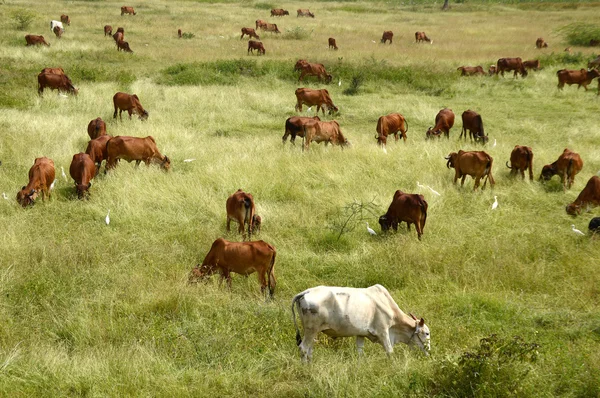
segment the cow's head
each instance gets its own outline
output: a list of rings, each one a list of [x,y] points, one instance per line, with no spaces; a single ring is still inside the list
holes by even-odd
[[[308,14],[311,18],[314,18],[315,17],[313,13],[309,11]]]
[[[383,134],[379,134],[375,136],[375,139],[377,139],[378,146],[379,145],[385,146],[387,142],[387,137]]]
[[[574,204],[576,203],[572,203],[566,206],[566,210],[567,214],[574,216],[581,214],[581,206]]]
[[[587,71],[589,80],[590,79],[593,79],[600,76],[600,73],[597,68],[596,70],[595,68]]]
[[[283,15],[289,15],[289,12],[286,10],[284,10]]]
[[[147,120],[149,116],[149,112],[145,110],[144,110],[140,116],[139,114],[139,119],[143,121]]]
[[[207,278],[211,275],[216,271],[217,267],[213,265],[203,264],[197,264],[190,272],[188,279],[188,283],[196,283]]]
[[[91,187],[92,183],[90,180],[89,184],[75,184],[78,197],[78,199],[82,199],[86,198],[87,199],[89,195],[89,188]]]
[[[379,217],[379,223],[381,227],[382,232],[388,232],[391,226],[391,220],[388,219],[386,215],[383,215]]]
[[[164,169],[165,171],[169,171],[170,169],[171,163],[169,158],[165,155],[161,161],[160,167]]]
[[[551,179],[556,173],[556,169],[553,163],[549,165],[545,165],[542,169],[542,170],[539,181],[547,181]]]
[[[332,80],[332,75],[328,74],[326,74],[326,83],[330,83]]]
[[[480,142],[485,145],[489,141],[489,137],[487,135],[483,135],[477,134],[474,139],[475,139],[476,142]]]
[[[435,131],[434,132],[433,127],[429,127],[426,133],[426,139],[431,139],[436,138],[434,137],[440,138],[442,131],[440,130]]]
[[[326,107],[328,107],[328,113],[329,115],[333,115],[335,113],[339,112],[339,108],[337,107],[332,103]]]
[[[27,190],[25,186],[23,186],[21,190],[18,192],[17,197],[17,201],[22,207],[26,207],[29,205],[33,204],[38,195],[38,191],[34,189]]]
[[[447,168],[451,168],[450,167],[454,168],[458,157],[458,154],[454,152],[452,153],[451,153],[446,157],[445,158],[447,161]]]
[[[416,321],[416,325],[411,337],[410,341],[408,342],[409,346],[415,346],[419,348],[427,355],[429,355],[430,347],[430,331],[423,318],[419,320],[412,314],[410,314],[411,318]]]

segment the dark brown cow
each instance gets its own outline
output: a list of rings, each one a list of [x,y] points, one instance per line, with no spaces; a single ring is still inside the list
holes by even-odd
[[[549,165],[545,165],[542,170],[540,177],[540,181],[549,181],[553,176],[558,174],[560,176],[563,186],[563,190],[570,189],[574,181],[575,175],[579,173],[583,166],[583,161],[578,154],[566,148],[556,161]]]
[[[429,39],[425,33],[426,32],[415,32],[415,37],[416,43],[423,42],[428,42],[433,45],[433,41]]]
[[[267,24],[267,22],[263,20],[259,19],[255,21],[255,28],[258,29]]]
[[[326,147],[330,143],[333,145],[338,145],[342,147],[350,145],[348,141],[343,135],[337,121],[333,120],[328,122],[314,121],[308,121],[303,125],[304,133],[303,142],[304,140],[303,150],[309,150],[310,143],[314,141],[315,143],[325,142]]]
[[[117,118],[117,110],[119,110],[119,116],[122,121],[122,113],[125,109],[129,115],[130,121],[132,114],[137,114],[141,120],[145,120],[148,118],[149,114],[142,106],[137,95],[135,94],[131,95],[123,92],[117,92],[113,97],[114,111],[113,118]]]
[[[504,78],[504,72],[514,71],[514,78],[516,78],[519,72],[523,78],[527,76],[527,71],[524,66],[521,58],[517,57],[518,58],[504,58],[498,59],[497,63],[497,67],[496,74],[500,73]]]
[[[482,67],[480,66],[471,67],[469,66],[462,66],[456,69],[461,72],[461,76],[463,76],[484,75],[485,73]]]
[[[241,39],[245,36],[243,35],[247,35],[252,38],[253,37],[257,39],[260,39],[258,35],[256,34],[255,29],[251,28],[247,28],[245,27],[241,29],[242,34],[240,38]]]
[[[338,50],[338,49],[335,38],[330,37],[328,40],[329,48],[333,48],[334,50]]]
[[[291,135],[291,139],[290,140],[292,144],[295,144],[295,140],[296,136],[304,137],[304,124],[313,120],[318,121],[322,120],[318,116],[310,117],[302,117],[294,116],[287,119],[285,123],[285,132],[282,138],[283,145],[285,144],[288,136]]]
[[[466,110],[462,115],[462,119],[463,125],[461,133],[459,139],[463,137],[463,133],[465,141],[468,129],[470,140],[475,140],[475,142],[487,143],[489,139],[487,135],[485,135],[484,130],[483,122],[481,117],[476,111]]]
[[[588,63],[588,69],[596,68],[600,67],[600,55],[598,55],[595,59],[589,62]]]
[[[489,70],[488,68],[488,72],[489,76],[492,76],[496,74],[497,69],[496,65],[490,65]]]
[[[61,38],[63,33],[64,33],[64,30],[59,27],[60,26],[55,26],[53,29],[53,31],[56,37],[59,39]]]
[[[443,132],[449,140],[449,132],[454,124],[455,116],[452,110],[448,108],[444,108],[437,113],[435,120],[435,127],[429,127],[426,133],[426,138],[440,137]]]
[[[481,178],[486,177],[482,190],[483,188],[484,190],[488,180],[488,178],[492,189],[495,183],[492,173],[493,158],[484,151],[465,151],[459,150],[459,153],[450,153],[446,159],[448,168],[453,167],[455,170],[455,176],[453,182],[455,185],[459,177],[461,180],[461,187],[463,186],[467,175],[469,175],[475,179],[474,190],[476,190],[479,186]]]
[[[596,78],[600,76],[600,72],[596,69],[588,70],[583,69],[579,70],[570,70],[562,69],[557,72],[558,82],[558,88],[563,90],[565,83],[569,85],[578,84],[578,90],[582,85],[587,92],[587,86]]]
[[[600,177],[596,176],[592,176],[588,181],[584,188],[573,203],[569,204],[566,208],[567,214],[575,216],[581,214],[582,210],[589,211],[593,207],[600,206]]]
[[[39,35],[26,35],[25,38],[26,42],[26,46],[39,45],[44,44],[42,45],[50,46],[50,44],[46,42],[43,36]]]
[[[71,176],[75,182],[76,191],[79,199],[87,198],[89,194],[89,189],[91,186],[91,180],[96,176],[96,168],[94,162],[87,153],[78,153],[73,156],[69,171]]]
[[[116,44],[118,45],[119,42],[124,40],[124,33],[122,32],[117,31],[113,36],[113,38]]]
[[[54,162],[45,156],[40,158],[36,158],[33,165],[29,170],[29,182],[27,186],[23,186],[17,195],[16,200],[23,208],[33,203],[41,191],[42,199],[50,198],[50,192],[51,186],[55,178]]]
[[[408,231],[410,231],[410,225],[414,223],[420,241],[424,228],[426,222],[428,205],[423,196],[419,194],[407,194],[397,189],[394,195],[391,203],[386,214],[382,215],[379,219],[379,223],[383,232],[387,232],[391,227],[397,232],[399,223],[406,222]]]
[[[58,67],[59,68],[45,68],[41,70],[41,73],[45,73],[59,75],[64,75],[64,71],[62,68]]]
[[[296,68],[298,65],[301,72],[298,81],[302,81],[305,76],[316,76],[319,81],[325,80],[326,83],[330,83],[332,79],[332,75],[328,74],[323,64],[305,62],[299,65],[297,62]]]
[[[219,237],[213,244],[209,252],[204,259],[201,265],[199,263],[191,272],[189,278],[189,283],[194,283],[200,280],[208,277],[216,272],[220,272],[221,276],[220,282],[225,279],[229,288],[231,288],[231,272],[247,276],[257,271],[262,293],[268,288],[270,297],[273,297],[276,285],[276,280],[274,272],[274,267],[276,255],[276,249],[271,245],[263,241],[239,242],[231,242]]]
[[[51,73],[40,73],[38,76],[38,94],[42,96],[44,88],[49,88],[52,90],[56,90],[65,92],[70,93],[74,95],[78,95],[78,90],[73,86],[71,80],[65,74],[59,75]]]
[[[381,116],[378,120],[376,128],[377,135],[374,137],[377,139],[377,143],[385,147],[387,140],[388,135],[394,135],[395,141],[398,142],[398,132],[400,132],[405,143],[407,140],[406,133],[408,130],[408,124],[405,118],[401,114],[397,113],[394,113],[383,116]]]
[[[68,15],[62,14],[60,18],[61,22],[70,26],[70,17]]]
[[[117,47],[118,51],[121,51],[133,53],[133,51],[131,50],[129,45],[127,41],[122,40],[117,42]]]
[[[533,155],[532,148],[527,146],[522,146],[516,145],[511,153],[510,159],[511,165],[510,167],[506,161],[506,166],[511,170],[510,175],[515,177],[517,173],[520,173],[523,179],[525,178],[525,171],[529,168],[529,176],[530,180],[533,180]]]
[[[262,30],[273,33],[281,33],[278,29],[277,25],[276,24],[266,23],[260,26],[261,31]]]
[[[528,61],[523,61],[523,66],[528,70],[534,70],[536,71],[541,69],[540,62],[539,60],[526,60]]]
[[[327,108],[329,114],[336,112],[338,112],[338,108],[334,105],[332,101],[328,91],[325,89],[316,90],[305,88],[298,88],[295,93],[297,99],[297,103],[295,107],[296,110],[302,112],[302,105],[305,104],[310,107],[315,105],[317,106],[316,113],[321,109],[324,115]]]
[[[177,34],[178,34],[178,38],[182,38],[182,30],[180,29],[178,29]]]
[[[111,25],[105,25],[104,28],[104,33],[105,37],[108,36],[112,36],[112,30],[113,30]]]
[[[236,192],[229,196],[226,202],[226,206],[227,222],[226,226],[228,233],[231,229],[230,228],[231,219],[235,221],[239,224],[238,228],[238,232],[243,234],[245,239],[245,224],[247,224],[248,237],[251,238],[253,227],[255,208],[253,197],[250,193],[246,193],[242,189],[238,189]]]
[[[101,117],[96,118],[90,121],[87,128],[88,134],[92,140],[97,138],[103,135],[106,135],[106,125],[104,121],[103,121]]]
[[[546,48],[548,47],[548,43],[546,43],[544,39],[540,37],[536,41],[536,48],[539,49]]]
[[[248,43],[248,51],[247,49],[248,54],[252,53],[255,49],[259,51],[257,51],[257,55],[261,55],[261,54],[265,55],[266,53],[265,49],[262,42],[251,40],[249,40]]]
[[[170,167],[170,160],[167,156],[163,156],[158,149],[155,140],[151,135],[144,138],[124,136],[116,136],[109,140],[106,145],[107,157],[106,169],[108,170],[115,167],[119,158],[129,162],[136,160],[136,168],[142,161],[148,166],[152,163],[156,163],[167,172]]]
[[[393,32],[391,31],[384,31],[381,39],[381,43],[385,44],[387,40],[388,41],[389,39],[389,44],[392,44],[393,34]]]
[[[280,17],[285,15],[289,15],[289,13],[287,10],[281,9],[272,9],[271,12],[271,17],[278,16]]]
[[[133,7],[126,6],[122,6],[121,9],[121,16],[125,14],[134,15],[136,15],[136,12],[135,12]]]
[[[308,9],[298,9],[297,12],[297,17],[309,17],[313,18],[315,17],[313,13]]]
[[[97,138],[90,140],[87,147],[85,152],[89,155],[92,160],[96,165],[96,170],[95,174],[97,175],[100,169],[102,162],[103,161],[108,159],[107,145],[108,141],[112,138],[110,135],[102,135]]]

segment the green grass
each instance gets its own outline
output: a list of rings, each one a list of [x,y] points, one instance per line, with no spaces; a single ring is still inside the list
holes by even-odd
[[[559,92],[555,73],[559,68],[581,69],[594,54],[594,49],[574,46],[572,55],[561,52],[568,44],[553,28],[587,21],[594,4],[578,3],[576,8],[553,4],[547,9],[480,2],[450,3],[453,9],[443,14],[436,5],[353,2],[303,2],[317,18],[270,18],[265,2],[150,1],[134,4],[138,15],[120,17],[120,2],[20,2],[19,8],[33,8],[45,18],[35,19],[28,33],[45,35],[51,48],[26,48],[23,34],[9,17],[16,5],[0,6],[0,84],[0,188],[10,199],[0,201],[0,396],[259,396],[263,397],[340,396],[597,396],[600,390],[599,240],[573,234],[571,224],[582,230],[600,208],[573,219],[563,210],[600,169],[597,83],[587,93],[570,86]],[[353,340],[318,337],[311,366],[300,363],[289,306],[294,294],[319,284],[364,287],[377,283],[385,285],[403,310],[425,318],[432,332],[432,356],[428,360],[400,345],[389,360],[380,345],[366,343],[365,358],[357,359]],[[264,225],[260,237],[277,248],[275,301],[265,302],[255,277],[234,276],[232,291],[219,286],[217,276],[205,284],[187,285],[187,273],[205,256],[215,238],[242,239],[225,231],[225,199],[239,187],[253,194]],[[77,201],[72,181],[62,180],[60,168],[68,172],[71,157],[87,147],[87,123],[101,115],[111,135],[154,136],[161,151],[173,160],[171,173],[121,162],[116,170],[95,180],[89,201]],[[295,114],[295,88],[327,88],[341,113],[336,118],[352,145],[348,150],[314,145],[303,155],[299,145],[281,144],[285,119]],[[453,170],[446,169],[444,156],[453,151],[481,149],[469,142],[459,142],[461,112],[469,108],[481,113],[491,142],[485,149],[494,159],[495,190],[473,192],[470,178],[463,188],[452,185]],[[557,178],[547,184],[510,179],[505,165],[515,144],[533,147],[535,177],[567,147],[579,152],[585,164],[572,189],[564,193]],[[364,220],[379,232],[376,215],[385,213],[395,189],[423,194],[430,205],[422,242],[414,231],[369,237]],[[55,160],[58,180],[51,200],[23,210],[14,199],[35,157],[47,156]],[[455,68],[462,65],[488,65],[510,56],[541,60],[543,69],[523,79],[492,77],[460,78]],[[503,351],[458,365],[467,353],[480,353],[480,340],[494,334],[504,343],[519,335],[525,344],[540,344],[537,360],[505,363]],[[400,111],[409,122],[408,143],[388,141],[387,155],[376,145],[375,128],[379,115]],[[62,66],[79,90],[79,96],[65,98],[51,91],[38,98],[36,73],[49,66]],[[241,26],[253,27],[256,18],[278,23],[282,35],[260,34],[268,54],[263,57],[246,56],[247,42],[239,39]],[[148,121],[112,119],[112,96],[119,90],[137,94],[150,115]],[[458,117],[448,140],[425,142],[425,132],[443,106],[451,107]],[[322,85],[313,78],[299,84],[292,67],[299,57],[322,63],[333,76],[332,84]],[[343,208],[355,202],[372,203],[375,209],[338,238]],[[123,26],[134,54],[121,54],[101,31],[103,25]],[[66,12],[73,20],[60,42],[50,33],[46,23]],[[414,45],[416,31],[426,30],[434,45]],[[475,386],[467,370],[476,365],[486,372]],[[289,40],[284,35],[296,29],[311,33],[308,39]],[[393,45],[378,44],[383,30],[395,31]],[[355,95],[344,95],[355,76],[363,77]],[[178,40],[177,28],[195,33],[194,40]],[[533,43],[541,36],[551,43],[548,49],[536,50]],[[335,37],[340,50],[327,50],[327,37]],[[417,182],[433,187],[441,196],[418,188]],[[298,4],[284,3],[275,5],[293,11]],[[499,210],[489,210],[496,194]],[[111,226],[103,223],[110,208]]]

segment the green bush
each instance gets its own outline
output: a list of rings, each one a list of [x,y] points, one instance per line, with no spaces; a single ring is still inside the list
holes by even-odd
[[[261,3],[256,3],[254,6],[254,8],[264,10],[270,10],[276,8],[273,4],[264,2],[259,2]]]
[[[29,10],[25,9],[19,9],[12,12],[12,18],[16,23],[16,29],[20,30],[24,30],[28,29],[32,22],[37,18],[37,14]]]
[[[585,65],[590,59],[590,57],[585,55],[580,52],[575,53],[562,52],[558,53],[553,53],[545,55],[541,55],[539,58],[541,66],[543,67],[559,65],[559,66],[568,65]]]
[[[182,38],[186,39],[190,39],[195,37],[196,36],[192,33],[186,32],[182,34]]]
[[[310,32],[303,28],[303,27],[298,26],[286,31],[282,36],[284,39],[293,40],[303,40],[307,39],[311,36],[313,31],[311,30]]]
[[[586,46],[590,45],[590,40],[600,40],[600,28],[597,24],[583,23],[573,23],[558,29],[558,33],[563,34],[569,44],[574,45]]]
[[[349,87],[343,90],[343,94],[346,95],[357,95],[361,85],[362,85],[364,79],[363,75],[356,75],[354,76],[353,76]]]

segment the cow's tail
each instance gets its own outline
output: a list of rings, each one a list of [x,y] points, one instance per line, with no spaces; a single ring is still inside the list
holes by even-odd
[[[385,118],[381,117],[378,120],[376,130],[377,134],[375,137],[375,138],[379,138],[382,134],[383,129],[382,122],[383,124],[382,120]]]
[[[273,298],[276,286],[276,278],[274,273],[274,269],[276,256],[276,252],[274,248],[272,248],[273,252],[268,273],[268,284],[269,294],[271,298]]]
[[[492,157],[488,155],[488,162],[486,166],[486,168],[484,172],[484,175],[486,175],[486,183],[489,178],[490,185],[492,188],[494,184],[495,186],[495,181],[493,177],[492,172],[493,159]],[[484,185],[485,187],[485,182]]]
[[[512,167],[508,165],[508,161],[506,161],[506,167],[512,170],[513,168]]]
[[[426,222],[427,214],[427,204],[420,194],[418,197],[419,203],[421,210],[420,221],[420,225],[421,233],[423,233],[423,230]]]
[[[529,167],[529,172],[530,180],[533,180],[533,155],[532,151],[528,148],[527,153],[527,163]]]
[[[408,132],[409,128],[407,119],[404,119],[404,121],[406,125],[406,131],[404,132]]]
[[[292,312],[292,316],[296,333],[296,342],[298,346],[302,343],[302,338],[301,338],[299,329],[297,324],[295,312],[295,306],[297,305],[299,306],[298,302],[307,294],[307,291],[303,291],[305,292],[300,293],[293,298],[291,308]],[[300,312],[300,307],[299,310]]]

